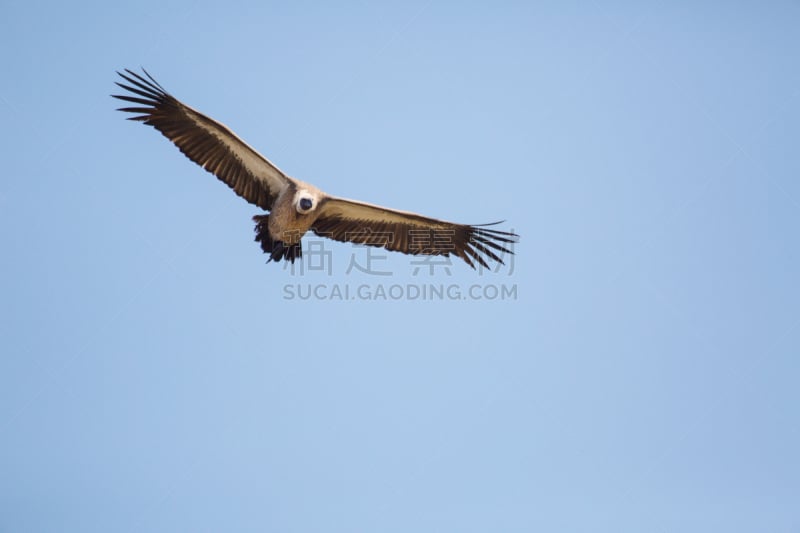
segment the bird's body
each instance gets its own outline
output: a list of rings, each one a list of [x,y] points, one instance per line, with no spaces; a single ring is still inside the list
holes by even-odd
[[[310,213],[302,213],[301,210],[310,210],[326,196],[322,191],[310,184],[298,180],[293,182],[288,182],[278,195],[269,215],[264,216],[260,215],[254,217],[257,223],[257,239],[261,242],[264,252],[270,254],[271,259],[278,260],[283,257],[292,261],[301,255],[300,238],[312,227],[316,217]],[[262,224],[266,224],[266,234],[259,228]],[[301,201],[305,201],[301,207]]]
[[[126,69],[126,74],[118,73],[128,84],[116,83],[131,94],[113,96],[141,107],[126,107],[119,110],[137,114],[129,118],[153,126],[169,139],[189,158],[230,186],[240,196],[270,213],[266,215],[255,215],[256,239],[270,259],[294,261],[302,256],[301,237],[309,231],[335,240],[375,246],[414,255],[456,255],[475,269],[475,262],[487,268],[486,258],[502,263],[501,254],[513,253],[507,246],[517,241],[518,235],[480,226],[451,223],[421,215],[329,195],[312,185],[288,176],[223,125],[182,103],[168,93],[145,70],[145,77]]]

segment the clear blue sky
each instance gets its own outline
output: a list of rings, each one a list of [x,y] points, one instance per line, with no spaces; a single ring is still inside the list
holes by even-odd
[[[44,3],[5,1],[0,8],[0,112],[3,170],[0,191],[0,532],[210,531],[341,532],[790,532],[800,528],[800,149],[800,3],[744,2],[346,3],[226,2]],[[432,278],[410,270],[409,258],[395,254],[378,264],[390,277],[346,271],[350,257],[365,251],[329,242],[333,272],[294,273],[269,263],[253,240],[251,216],[260,212],[189,161],[152,129],[124,120],[112,98],[116,69],[146,67],[171,93],[228,125],[287,172],[332,193],[473,224],[503,219],[522,236],[512,272],[478,274],[460,263]],[[414,285],[424,283],[516,287],[517,299],[347,300],[286,298],[286,286]]]

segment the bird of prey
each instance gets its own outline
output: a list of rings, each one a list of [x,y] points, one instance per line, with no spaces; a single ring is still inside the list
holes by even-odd
[[[413,255],[456,255],[474,269],[477,264],[488,268],[488,260],[503,263],[501,255],[512,252],[510,245],[518,241],[518,234],[488,228],[498,223],[475,225],[457,224],[412,213],[330,195],[312,185],[288,176],[222,124],[183,103],[170,94],[143,68],[144,76],[125,68],[125,73],[117,72],[126,83],[115,82],[128,94],[111,96],[136,105],[118,109],[135,115],[128,118],[152,126],[175,144],[183,154],[225,183],[238,195],[269,213],[254,216],[256,239],[269,257],[267,262],[285,260],[293,262],[302,255],[300,238],[309,230],[318,235],[340,241],[369,245]]]

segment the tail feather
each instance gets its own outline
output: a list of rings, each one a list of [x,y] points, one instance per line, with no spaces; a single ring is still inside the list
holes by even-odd
[[[290,261],[292,263],[303,256],[299,236],[288,239],[289,243],[281,240],[274,239],[270,233],[268,227],[269,215],[257,215],[252,218],[256,222],[255,231],[256,234],[255,241],[259,242],[263,252],[269,255],[268,264],[271,260],[278,262],[282,259]]]

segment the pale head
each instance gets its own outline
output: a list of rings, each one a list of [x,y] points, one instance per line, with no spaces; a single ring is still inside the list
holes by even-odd
[[[307,215],[314,211],[317,207],[319,202],[319,195],[312,191],[307,189],[299,189],[295,194],[293,200],[293,204],[297,212],[301,215]]]

